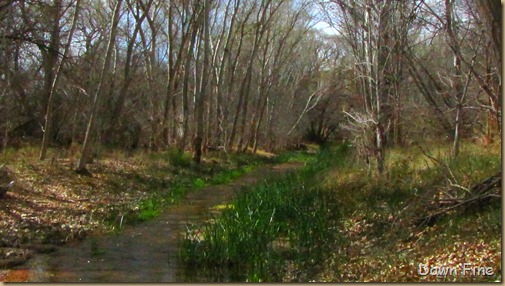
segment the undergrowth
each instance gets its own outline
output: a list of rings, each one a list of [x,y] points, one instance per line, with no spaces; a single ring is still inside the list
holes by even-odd
[[[195,269],[221,269],[216,271],[229,274],[231,280],[244,281],[323,281],[344,282],[383,281],[391,282],[426,281],[493,281],[501,279],[501,203],[496,199],[480,210],[465,212],[456,209],[447,213],[433,224],[417,224],[418,219],[439,206],[437,201],[449,197],[461,197],[473,186],[500,170],[501,158],[499,146],[483,147],[472,143],[462,144],[460,156],[456,159],[450,158],[450,145],[434,144],[425,149],[418,147],[391,149],[387,154],[387,172],[381,176],[370,174],[362,164],[353,158],[352,149],[345,145],[323,149],[315,159],[308,159],[306,166],[302,171],[279,178],[273,178],[241,195],[217,217],[204,224],[188,226],[180,253],[183,261]],[[461,276],[452,277],[420,276],[417,271],[420,263],[435,266],[458,266],[465,262],[493,267],[494,275],[477,277]]]
[[[353,282],[362,281],[387,282],[437,281],[494,281],[501,278],[501,235],[501,205],[498,199],[490,203],[482,209],[469,212],[457,209],[445,213],[440,220],[429,224],[418,224],[418,220],[432,211],[444,206],[439,203],[442,199],[463,198],[472,186],[497,173],[501,168],[501,158],[499,146],[492,146],[487,149],[475,144],[467,143],[462,146],[462,151],[459,157],[455,159],[450,158],[450,146],[443,144],[433,144],[430,148],[422,149],[418,147],[392,149],[388,155],[388,171],[384,176],[369,175],[357,165],[342,169],[331,169],[326,171],[324,187],[333,190],[339,199],[337,204],[343,215],[341,232],[346,243],[333,245],[333,256],[325,263],[326,269],[316,279],[322,281]],[[471,277],[466,275],[438,277],[429,275],[423,276],[418,273],[419,264],[424,264],[436,267],[448,266],[460,268],[463,262],[493,267],[494,275],[490,276]]]
[[[234,269],[233,273],[242,273],[235,278],[239,280],[256,281],[281,281],[286,267],[291,268],[317,269],[323,257],[325,247],[330,239],[334,237],[331,229],[327,228],[328,222],[337,219],[339,212],[331,204],[330,193],[316,187],[319,178],[318,173],[331,165],[341,164],[345,158],[346,146],[340,146],[335,150],[322,150],[316,160],[306,160],[308,163],[302,171],[288,174],[281,177],[267,179],[264,183],[256,186],[246,192],[241,193],[233,203],[224,210],[219,218],[211,219],[209,223],[188,226],[181,248],[181,258],[189,265],[196,265],[204,269],[214,266]],[[297,152],[280,159],[289,163],[288,157],[302,158]],[[339,156],[328,156],[335,153]]]

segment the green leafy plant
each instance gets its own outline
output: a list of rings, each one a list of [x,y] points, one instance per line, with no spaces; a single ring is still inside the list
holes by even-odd
[[[175,167],[181,167],[186,168],[190,166],[191,164],[191,155],[187,153],[176,148],[170,148],[167,152],[168,159],[171,165]]]

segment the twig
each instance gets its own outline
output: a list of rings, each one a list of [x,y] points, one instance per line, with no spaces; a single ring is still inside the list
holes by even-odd
[[[446,170],[449,174],[453,181],[457,183],[457,180],[448,165],[443,162],[433,157],[426,153],[424,149],[420,146],[418,146],[422,153],[427,157],[433,161],[446,169]],[[455,184],[451,181],[450,182],[451,184]]]
[[[451,183],[450,186],[453,187],[463,190],[468,193],[471,193],[470,189],[467,188],[458,184]]]
[[[475,196],[469,199],[462,201],[461,202],[451,206],[445,208],[440,211],[433,214],[428,215],[421,218],[419,219],[422,220],[427,220],[432,219],[440,215],[456,208],[463,205],[474,201],[479,200],[490,197],[495,197],[500,199],[501,195],[491,194],[484,194],[482,195]]]

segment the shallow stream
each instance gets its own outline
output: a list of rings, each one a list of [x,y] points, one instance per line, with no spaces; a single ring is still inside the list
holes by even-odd
[[[222,282],[236,280],[236,275],[219,271],[196,272],[192,269],[186,269],[178,260],[178,246],[188,223],[194,223],[203,222],[212,211],[212,207],[230,202],[237,192],[243,191],[245,187],[258,183],[268,177],[291,171],[301,166],[301,163],[286,163],[274,166],[263,166],[231,183],[222,185],[212,186],[188,193],[182,201],[154,219],[134,226],[126,226],[117,234],[90,237],[82,241],[69,244],[50,254],[38,254],[23,265],[13,271],[27,271],[29,282],[198,282]]]

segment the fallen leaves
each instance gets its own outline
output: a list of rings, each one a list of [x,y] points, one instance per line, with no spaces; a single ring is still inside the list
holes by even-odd
[[[343,246],[335,246],[335,253],[326,263],[326,270],[320,273],[318,281],[345,282],[479,282],[501,280],[501,238],[499,233],[494,234],[488,229],[484,229],[480,235],[475,233],[473,226],[477,223],[481,223],[484,216],[479,217],[479,221],[459,221],[450,227],[440,224],[422,229],[412,229],[407,240],[386,231],[381,239],[374,240],[373,226],[376,221],[356,214],[354,217],[348,218],[342,223],[344,229],[339,233],[345,236],[347,243]],[[420,275],[418,271],[420,263],[429,268],[452,267],[457,269],[457,275]],[[494,276],[476,275],[461,275],[463,262],[478,267],[492,267]],[[339,251],[336,247],[340,247],[343,251]]]
[[[15,179],[17,183],[9,194],[0,200],[0,247],[24,247],[31,244],[60,244],[70,240],[83,238],[91,231],[105,231],[104,220],[112,213],[135,208],[139,201],[149,196],[149,177],[155,175],[149,173],[148,165],[144,164],[137,165],[133,160],[112,160],[106,159],[89,166],[93,174],[92,178],[75,174],[68,164],[63,160],[56,164],[26,160],[11,166],[4,166],[0,175],[0,182],[11,179]],[[0,251],[0,259],[6,258]]]

